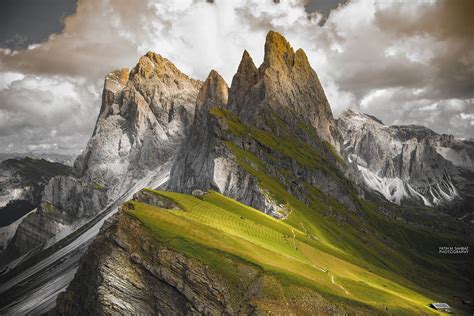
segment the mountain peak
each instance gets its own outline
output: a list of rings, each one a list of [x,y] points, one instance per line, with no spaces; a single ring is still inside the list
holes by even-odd
[[[249,70],[251,70],[251,72],[255,72],[253,71],[254,69],[256,74],[257,67],[256,67],[252,58],[246,49],[243,53],[242,56],[241,61],[239,65],[238,70],[236,75],[239,73],[245,72]]]
[[[269,31],[267,34],[265,44],[265,53],[270,53],[268,52],[274,51],[282,53],[285,52],[289,52],[294,53],[293,49],[290,44],[283,35],[277,32],[273,31]]]
[[[383,126],[384,124],[381,120],[374,116],[365,113],[357,112],[351,109],[348,109],[343,112],[341,116],[341,120],[344,120],[353,124],[357,124],[368,123],[372,124],[381,125]]]
[[[198,95],[197,100],[197,106],[201,106],[207,102],[209,107],[211,107],[214,105],[223,105],[227,104],[228,98],[228,88],[227,84],[220,74],[216,70],[211,70],[207,78],[201,88]]]
[[[239,105],[239,109],[236,109],[237,113],[245,102],[244,99],[249,96],[251,88],[258,82],[258,70],[253,61],[249,53],[245,50],[243,53],[242,58],[237,71],[232,80],[229,96],[229,106],[235,106]]]
[[[312,68],[304,51],[300,48],[295,52],[289,42],[279,33],[271,31],[266,36],[264,60],[258,70],[258,82],[254,85],[255,89],[244,93],[234,92],[234,83],[232,87],[230,108],[246,106],[248,113],[249,105],[253,106],[252,115],[241,115],[243,111],[238,111],[239,117],[247,119],[243,121],[253,121],[256,116],[261,116],[261,112],[270,110],[270,113],[276,113],[291,127],[299,126],[301,122],[316,129],[319,136],[324,140],[336,146],[337,133],[334,129],[335,124],[329,104],[323,89],[316,73]],[[243,96],[235,102],[234,95],[239,93]],[[245,102],[249,95],[254,99]],[[243,63],[248,57],[244,52]]]
[[[262,73],[268,68],[272,68],[288,72],[292,67],[294,63],[294,59],[295,55],[294,51],[290,44],[279,32],[269,31],[266,37],[264,52],[264,60],[260,68],[260,72]]]
[[[257,83],[258,79],[258,72],[257,68],[254,63],[253,60],[247,50],[244,50],[241,61],[238,68],[237,73],[234,75],[231,86],[237,88],[243,88],[242,85],[247,88],[252,86]]]
[[[245,60],[251,60],[253,62],[251,57],[247,50],[245,48],[242,56],[242,61]]]
[[[181,80],[188,80],[195,81],[179,70],[171,61],[157,53],[150,51],[143,56],[139,59],[137,64],[130,72],[129,79],[135,82],[149,79],[153,77],[165,78],[167,80],[172,80],[176,79]]]

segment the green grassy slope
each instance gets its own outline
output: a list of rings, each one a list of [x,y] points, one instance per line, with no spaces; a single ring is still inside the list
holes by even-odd
[[[162,240],[180,250],[222,270],[223,275],[228,274],[229,282],[238,284],[238,273],[231,273],[220,257],[232,256],[259,266],[269,275],[275,276],[289,288],[296,284],[311,288],[324,295],[329,299],[350,306],[369,307],[381,313],[398,314],[425,314],[436,313],[428,305],[438,300],[463,309],[467,308],[453,296],[467,297],[473,290],[474,273],[470,256],[440,256],[437,251],[440,246],[473,246],[471,242],[414,227],[385,216],[378,211],[376,203],[360,199],[354,186],[343,174],[344,162],[330,145],[321,141],[311,127],[302,126],[299,131],[290,130],[277,116],[266,116],[266,130],[247,126],[226,109],[214,108],[210,113],[224,123],[226,131],[220,140],[227,148],[240,166],[257,179],[261,190],[289,214],[285,220],[277,220],[243,204],[212,191],[201,199],[192,196],[169,192],[152,192],[173,199],[185,211],[167,210],[134,201],[128,212],[139,219]],[[355,210],[319,190],[297,174],[299,172],[329,179],[339,187],[355,206]],[[299,191],[299,199],[292,191],[296,185]],[[252,142],[253,146],[244,145]]]
[[[329,241],[318,231],[320,238],[308,232],[316,232],[310,227],[302,227],[295,219],[285,220],[278,220],[215,192],[209,193],[202,199],[187,195],[171,192],[151,191],[174,200],[184,211],[163,209],[136,201],[129,202],[132,206],[127,212],[140,220],[160,238],[172,246],[211,265],[222,269],[223,273],[229,273],[229,282],[238,282],[238,275],[233,274],[220,264],[220,255],[232,255],[262,267],[266,273],[276,276],[286,284],[300,284],[314,289],[330,298],[337,298],[346,304],[367,305],[382,312],[401,314],[434,313],[427,305],[435,299],[404,279],[400,280],[388,271],[380,274],[381,269],[375,265],[356,260],[342,247],[337,247]],[[218,255],[208,255],[210,251]],[[291,217],[299,211],[294,210]]]
[[[450,256],[443,256],[438,253],[439,246],[473,246],[472,240],[464,240],[452,235],[444,235],[434,231],[423,230],[386,217],[377,211],[378,205],[369,201],[360,199],[353,184],[342,174],[340,158],[329,145],[321,141],[313,128],[306,126],[300,126],[301,132],[285,126],[275,113],[264,117],[271,132],[243,124],[234,114],[221,108],[211,110],[211,114],[223,121],[229,134],[224,142],[244,169],[258,179],[260,187],[266,190],[276,202],[287,206],[292,212],[286,221],[295,227],[303,225],[308,232],[328,242],[328,247],[338,248],[342,251],[332,253],[343,259],[409,286],[418,290],[422,289],[432,297],[465,308],[452,296],[469,297],[474,291],[474,268],[472,255]],[[281,161],[296,163],[307,170],[325,175],[336,181],[357,204],[358,213],[351,212],[338,201],[325,194],[293,173],[294,169]],[[299,199],[290,193],[291,186],[296,185],[304,188],[304,199]],[[242,144],[249,141],[254,142],[263,150],[259,152],[247,150]],[[279,161],[279,167],[275,167],[275,159]],[[277,140],[273,134],[281,135]]]

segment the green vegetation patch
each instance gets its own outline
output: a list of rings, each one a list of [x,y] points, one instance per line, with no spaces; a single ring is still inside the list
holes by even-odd
[[[107,190],[107,187],[99,183],[95,182],[93,182],[92,187],[96,190],[101,190],[99,191]]]
[[[278,220],[215,192],[210,192],[201,199],[186,194],[149,190],[171,199],[181,206],[185,211],[176,211],[159,208],[136,201],[132,201],[133,206],[127,212],[138,219],[155,234],[158,239],[175,248],[215,268],[224,276],[231,286],[238,286],[241,276],[237,268],[231,268],[224,261],[230,259],[248,263],[261,269],[263,274],[277,279],[285,293],[293,286],[304,286],[315,290],[330,300],[340,300],[343,304],[358,306],[370,306],[382,312],[386,307],[393,309],[398,308],[408,313],[431,313],[426,306],[431,300],[407,287],[391,280],[368,271],[352,263],[335,256],[337,252],[322,242],[308,236],[307,227],[297,227],[286,221]],[[360,282],[368,290],[358,291]],[[268,297],[282,294],[268,292]],[[384,298],[382,307],[379,296]]]

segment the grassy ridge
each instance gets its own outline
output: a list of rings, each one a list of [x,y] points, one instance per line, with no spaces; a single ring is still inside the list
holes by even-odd
[[[418,291],[421,290],[440,300],[457,303],[451,298],[456,295],[464,297],[473,290],[474,269],[471,256],[441,257],[438,252],[438,247],[445,245],[462,245],[472,247],[473,243],[451,236],[442,235],[436,232],[422,231],[386,217],[379,213],[375,204],[359,198],[352,183],[342,175],[337,165],[340,159],[331,147],[320,140],[313,127],[301,126],[303,134],[311,136],[309,140],[305,136],[295,140],[291,135],[302,133],[291,130],[275,115],[271,116],[269,126],[281,136],[277,141],[271,141],[272,134],[244,124],[234,115],[224,109],[212,109],[211,114],[224,121],[231,135],[235,135],[224,142],[244,169],[258,179],[260,187],[266,190],[277,203],[287,205],[292,211],[286,222],[296,228],[304,225],[307,232],[319,237],[331,253],[345,260],[400,282]],[[280,161],[286,160],[297,162],[300,166],[319,171],[335,180],[358,205],[359,214],[355,214],[338,202],[296,176],[291,169],[276,169],[273,162],[277,155]],[[255,141],[267,155],[257,157],[254,153],[238,145],[248,141]],[[304,187],[305,203],[288,192],[293,183],[298,183]],[[336,248],[341,251],[334,252]]]
[[[153,191],[156,193],[170,198],[180,205],[185,211],[172,211],[133,201],[133,208],[127,212],[136,217],[159,236],[173,246],[186,252],[217,267],[221,266],[218,258],[223,254],[232,255],[260,266],[267,273],[276,275],[288,284],[303,284],[331,297],[339,297],[349,302],[364,304],[383,311],[399,312],[408,314],[433,312],[426,305],[433,300],[406,287],[335,256],[329,252],[322,241],[315,240],[302,230],[280,220],[275,219],[247,206],[214,192],[209,193],[203,200],[185,194]],[[208,253],[204,254],[202,248],[219,255],[213,257],[210,263]],[[235,275],[228,280],[235,280]],[[223,273],[229,272],[224,269]]]

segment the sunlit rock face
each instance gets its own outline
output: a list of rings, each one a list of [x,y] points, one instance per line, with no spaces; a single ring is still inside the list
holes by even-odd
[[[284,155],[278,154],[278,144],[264,144],[257,138],[265,133],[270,141],[277,140],[291,142],[290,137],[296,139],[316,152],[321,153],[331,166],[336,165],[334,153],[329,151],[329,147],[338,148],[341,140],[331,110],[318,78],[301,49],[295,52],[286,39],[277,32],[269,32],[266,37],[264,62],[257,68],[247,51],[244,51],[240,64],[229,89],[220,75],[212,71],[203,85],[197,99],[196,114],[191,131],[172,168],[169,183],[164,187],[169,190],[190,193],[195,189],[205,190],[212,189],[278,218],[287,216],[284,206],[273,199],[259,183],[258,176],[253,172],[242,166],[241,160],[247,160],[236,152],[245,152],[268,165],[268,173],[275,176],[282,170],[292,166],[290,173],[328,193],[345,203],[350,209],[355,210],[355,205],[341,184],[330,175],[316,168],[308,169],[303,163],[299,164]],[[279,177],[290,190],[294,190],[296,195],[303,196],[302,189],[291,184],[289,180]],[[267,161],[272,154],[280,158],[273,161]]]
[[[300,48],[295,52],[288,41],[279,33],[270,31],[266,36],[264,62],[257,68],[249,54],[245,51],[237,72],[233,78],[229,98],[229,108],[234,111],[243,122],[259,127],[263,127],[268,124],[267,117],[276,112],[289,126],[297,126],[302,122],[316,129],[320,138],[338,147],[339,136],[335,128],[335,122],[327,98],[316,73],[311,66],[304,51]]]
[[[410,201],[429,206],[445,206],[470,200],[473,191],[472,178],[474,155],[474,143],[467,141],[459,140],[449,135],[440,135],[424,127],[418,126],[385,126],[382,122],[371,116],[348,110],[338,119],[338,128],[345,139],[341,150],[346,156],[348,161],[360,171],[364,181],[369,188],[379,192],[388,200],[398,204]]]

